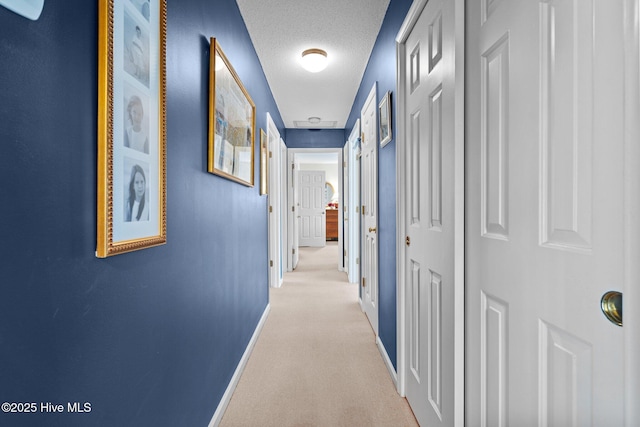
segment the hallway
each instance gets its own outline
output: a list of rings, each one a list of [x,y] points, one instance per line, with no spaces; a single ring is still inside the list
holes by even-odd
[[[358,303],[358,286],[347,282],[346,274],[337,270],[338,245],[330,242],[325,248],[300,248],[300,261],[296,270],[285,274],[283,287],[269,290],[271,311],[220,425],[229,426],[412,426],[418,425],[405,399],[399,396],[375,343],[375,337],[367,320]]]

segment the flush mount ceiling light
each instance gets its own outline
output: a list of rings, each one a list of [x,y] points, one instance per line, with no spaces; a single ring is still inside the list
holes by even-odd
[[[308,120],[311,124],[316,124],[320,123],[321,119],[320,117],[309,117]]]
[[[308,49],[302,52],[302,56],[301,61],[303,67],[307,70],[311,72],[318,72],[323,70],[327,65],[327,52],[321,49],[314,48],[312,49]]]
[[[44,4],[44,0],[0,0],[0,6],[3,6],[16,13],[20,15],[34,21],[39,18],[43,9]]]

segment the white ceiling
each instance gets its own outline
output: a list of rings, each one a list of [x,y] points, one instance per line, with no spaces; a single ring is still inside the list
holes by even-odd
[[[344,128],[370,55],[389,4],[389,0],[236,0],[241,12],[286,128]],[[318,73],[310,73],[301,67],[298,61],[302,51],[310,48],[319,48],[327,51],[329,62],[326,69]],[[321,117],[320,124],[308,123],[308,117]]]
[[[338,154],[334,152],[319,153],[319,152],[308,153],[304,153],[297,152],[295,155],[295,160],[301,164],[332,164],[337,165],[338,161]]]

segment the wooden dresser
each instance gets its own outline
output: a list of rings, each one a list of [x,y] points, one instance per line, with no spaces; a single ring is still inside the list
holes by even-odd
[[[326,209],[326,240],[338,240],[338,209]]]

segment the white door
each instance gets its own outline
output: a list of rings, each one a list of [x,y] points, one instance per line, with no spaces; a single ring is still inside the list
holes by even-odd
[[[299,171],[300,211],[299,210],[300,219],[299,246],[325,247],[326,243],[326,227],[325,196],[325,171]]]
[[[625,78],[623,1],[617,0],[467,1],[467,168],[467,365],[467,420],[480,426],[622,426],[625,412],[625,334],[633,331],[610,323],[600,311],[601,296],[611,290],[622,292],[625,285],[625,219],[624,120]],[[640,420],[626,420],[627,425],[640,425]],[[627,361],[628,366],[637,366],[638,360]],[[639,191],[635,181],[632,193]]]
[[[290,195],[291,206],[290,219],[289,223],[290,227],[291,255],[291,268],[295,269],[297,266],[299,258],[299,221],[300,217],[299,212],[300,207],[299,200],[299,193],[298,189],[299,181],[299,165],[295,160],[295,156],[292,152],[291,156]]]
[[[279,153],[280,135],[269,113],[267,113],[267,135],[269,155],[269,178],[268,186],[269,190],[268,199],[268,213],[269,217],[268,222],[269,252],[269,282],[271,287],[280,287],[282,280],[281,257],[281,241],[280,198],[281,190],[280,185],[281,181],[280,176]]]
[[[350,283],[360,283],[360,248],[361,236],[360,194],[361,190],[360,185],[360,141],[361,137],[360,126],[360,120],[357,119],[348,141],[348,155],[349,185],[349,199],[346,206],[348,213],[344,215],[349,219],[345,222],[346,228],[349,235],[349,244],[347,247],[348,265],[348,275]]]
[[[377,199],[378,195],[377,187],[377,85],[375,83],[361,111],[362,141],[361,161],[362,167],[361,194],[363,226],[363,240],[362,247],[363,255],[362,278],[362,291],[361,296],[362,306],[377,337],[378,334],[378,278]]]
[[[279,146],[280,180],[280,201],[279,212],[281,236],[280,259],[281,257],[281,272],[282,278],[285,271],[292,271],[290,252],[291,253],[288,222],[289,221],[288,196],[288,176],[287,149],[284,141],[280,137]]]
[[[400,244],[404,247],[405,349],[405,394],[419,423],[430,427],[454,425],[454,388],[455,262],[454,241],[456,229],[455,208],[455,78],[453,74],[454,48],[454,2],[449,0],[430,0],[419,15],[404,44],[403,84],[404,120],[403,128],[404,162],[404,225],[405,241]],[[472,419],[469,426],[476,425]]]
[[[350,241],[349,232],[349,208],[348,210],[349,202],[349,164],[348,160],[349,156],[349,142],[347,141],[343,148],[342,180],[342,189],[340,197],[341,199],[339,208],[342,210],[343,220],[343,238],[342,240],[344,249],[343,252],[343,269],[349,277],[349,245]]]

